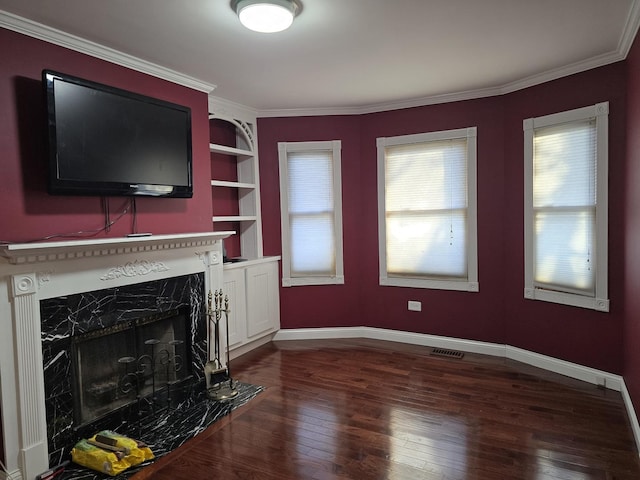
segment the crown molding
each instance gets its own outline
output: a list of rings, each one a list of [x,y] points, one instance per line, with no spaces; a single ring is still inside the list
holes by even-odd
[[[218,97],[209,94],[208,101],[208,106],[209,112],[213,112],[222,117],[237,119],[249,123],[255,123],[258,113],[256,109]]]
[[[457,101],[474,99],[500,95],[503,93],[502,88],[496,87],[437,95],[392,102],[360,106],[338,107],[322,107],[298,109],[280,109],[258,110],[258,118],[275,117],[308,116],[349,115],[358,115],[410,108],[436,104],[448,103]]]
[[[0,10],[0,26],[17,32],[52,43],[191,88],[207,93],[209,97],[209,111],[224,112],[243,120],[251,122],[258,118],[281,117],[345,115],[357,115],[483,98],[503,95],[599,67],[625,60],[632,46],[640,26],[640,0],[634,0],[631,7],[616,50],[582,61],[533,75],[511,82],[497,86],[376,104],[339,107],[340,106],[284,109],[257,109],[218,97],[210,94],[217,87],[180,73],[64,32]]]
[[[0,26],[7,29],[97,58],[177,84],[209,94],[217,87],[215,86],[178,72],[99,44],[65,32],[4,11],[0,11]]]
[[[618,50],[624,59],[626,58],[631,48],[640,27],[640,0],[634,0],[629,12],[629,15],[619,42]]]
[[[527,77],[523,79],[503,85],[500,89],[502,94],[506,94],[545,83],[575,74],[585,72],[589,70],[605,66],[625,59],[626,55],[621,54],[619,51],[615,51],[578,62]]]
[[[258,118],[277,117],[347,115],[359,115],[431,105],[498,96],[521,90],[565,77],[624,60],[630,47],[626,48],[625,55],[618,51],[605,54],[572,64],[530,76],[520,80],[499,86],[424,97],[400,101],[362,106],[344,107],[336,107],[297,109],[274,109],[258,111]]]
[[[640,27],[640,0],[634,0],[631,7],[616,50],[562,67],[553,69],[497,86],[472,90],[385,103],[361,106],[294,109],[271,109],[258,111],[258,117],[320,116],[325,115],[357,115],[446,103],[503,95],[575,74],[611,64],[626,59]]]

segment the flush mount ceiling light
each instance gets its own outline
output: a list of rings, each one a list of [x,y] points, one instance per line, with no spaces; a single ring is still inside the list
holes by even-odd
[[[300,12],[302,5],[298,0],[233,0],[231,6],[238,16],[241,22],[245,27],[254,31],[265,33],[272,33],[282,31],[290,27],[295,16]]]

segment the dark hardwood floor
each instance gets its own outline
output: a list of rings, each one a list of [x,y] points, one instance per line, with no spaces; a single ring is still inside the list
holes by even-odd
[[[431,356],[431,348],[368,340],[349,340],[280,342],[267,345],[231,362],[235,379],[267,387],[263,393],[175,451],[135,475],[132,480],[221,479],[318,479],[495,480],[640,479],[640,462],[621,394],[509,360],[472,354],[456,359]]]

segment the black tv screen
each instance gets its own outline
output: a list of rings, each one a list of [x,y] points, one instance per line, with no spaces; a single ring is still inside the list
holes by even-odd
[[[43,73],[43,82],[46,93],[49,149],[49,193],[67,195],[125,196],[140,195],[189,198],[193,195],[192,171],[191,110],[187,107],[45,69]]]

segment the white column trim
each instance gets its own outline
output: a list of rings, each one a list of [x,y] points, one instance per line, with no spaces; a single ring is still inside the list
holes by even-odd
[[[37,277],[35,273],[24,273],[11,276],[12,295],[15,323],[16,359],[18,375],[17,390],[18,416],[20,441],[19,462],[25,478],[32,478],[48,469],[48,454],[46,424],[43,363]]]

